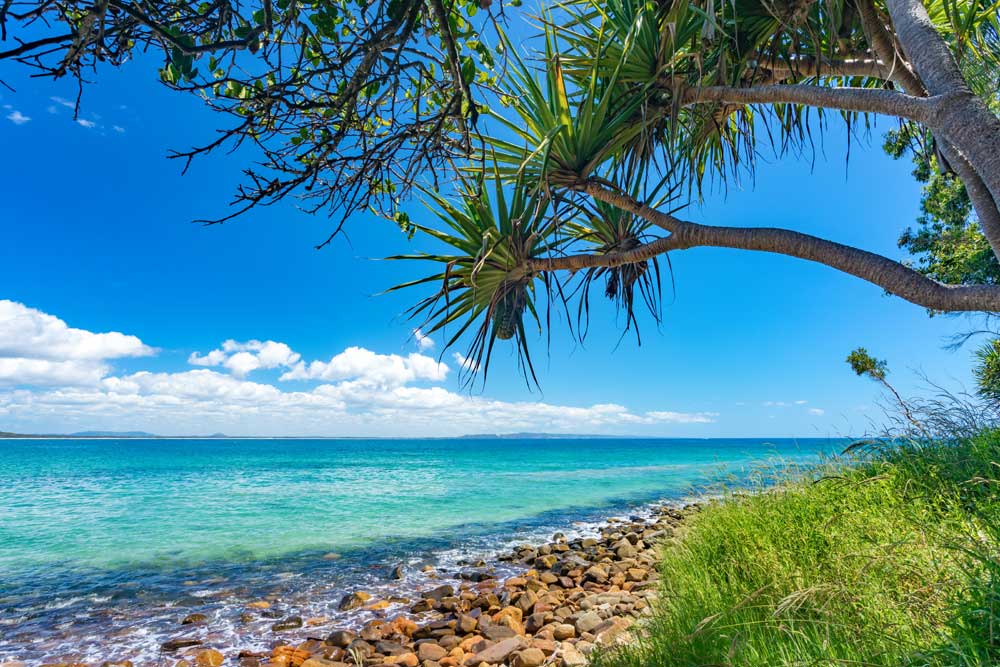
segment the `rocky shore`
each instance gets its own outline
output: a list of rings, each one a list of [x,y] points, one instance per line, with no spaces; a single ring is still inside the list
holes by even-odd
[[[277,600],[262,599],[247,604],[239,619],[247,624],[269,619],[272,637],[270,650],[221,650],[211,645],[211,617],[194,613],[181,618],[178,636],[161,644],[159,664],[173,667],[371,667],[378,665],[409,667],[486,667],[504,665],[511,667],[582,667],[593,650],[625,641],[635,620],[647,613],[657,589],[656,544],[671,537],[687,515],[698,508],[692,505],[682,508],[659,506],[651,516],[609,520],[594,537],[569,539],[557,532],[547,543],[521,546],[498,557],[493,565],[480,561],[466,564],[457,574],[457,582],[437,585],[421,591],[418,596],[379,599],[359,589],[341,599],[338,612],[357,610],[374,617],[355,629],[338,628],[333,620],[323,617],[285,616],[276,612]],[[48,663],[45,667],[137,667],[129,660],[99,663]],[[503,564],[508,574],[514,565],[515,575],[498,578],[496,568]],[[438,575],[429,566],[422,575],[432,582]],[[196,637],[186,631],[202,625],[207,631]],[[406,576],[401,565],[392,576]],[[7,663],[0,667],[21,667],[22,663]]]

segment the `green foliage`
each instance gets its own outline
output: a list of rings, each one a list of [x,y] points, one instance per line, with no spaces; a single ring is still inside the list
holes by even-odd
[[[426,191],[427,203],[436,214],[445,231],[429,226],[408,221],[408,230],[425,235],[448,248],[447,253],[422,253],[389,257],[395,260],[431,262],[445,268],[422,278],[395,286],[390,291],[421,285],[439,284],[437,291],[420,301],[409,313],[422,320],[421,329],[427,334],[441,331],[447,334],[446,348],[456,344],[465,332],[472,329],[472,341],[466,354],[468,379],[480,368],[485,382],[495,341],[515,339],[520,359],[527,374],[536,379],[526,338],[525,319],[530,318],[541,327],[535,300],[537,283],[548,286],[549,277],[522,271],[525,261],[555,252],[562,241],[553,238],[554,221],[550,214],[550,201],[542,192],[518,178],[507,193],[498,172],[489,180],[463,180],[458,200],[435,191]]]
[[[912,154],[914,177],[923,184],[921,199],[921,214],[917,220],[917,227],[905,229],[899,240],[899,245],[917,258],[916,268],[923,274],[947,284],[1000,284],[1000,264],[976,221],[970,200],[963,184],[954,174],[943,171],[933,149],[933,140],[924,132],[911,124],[904,124],[899,130],[889,131],[883,148],[893,157],[898,158],[908,153]]]
[[[976,362],[973,370],[977,385],[978,394],[986,398],[1000,402],[1000,338],[985,343],[975,354]]]
[[[884,382],[888,371],[886,361],[876,359],[869,354],[865,348],[859,347],[850,353],[846,360],[854,372],[859,376],[867,376],[875,380]]]
[[[778,489],[734,495],[705,507],[662,551],[660,594],[646,631],[635,645],[598,656],[597,667],[689,667],[711,665],[754,667],[861,665],[929,667],[994,665],[1000,657],[1000,587],[996,556],[1000,547],[1000,494],[996,493],[1000,432],[989,432],[962,441],[892,444],[884,450],[790,474]]]

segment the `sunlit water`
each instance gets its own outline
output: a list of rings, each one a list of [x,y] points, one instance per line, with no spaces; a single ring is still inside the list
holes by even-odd
[[[554,440],[295,440],[0,440],[0,658],[36,662],[70,659],[97,661],[126,657],[154,663],[161,641],[190,632],[219,648],[262,648],[271,638],[268,618],[248,624],[237,621],[247,602],[268,596],[275,601],[274,614],[330,617],[339,624],[360,624],[366,615],[339,616],[335,606],[345,591],[357,589],[403,595],[429,583],[418,566],[435,563],[445,578],[460,568],[462,559],[486,557],[512,543],[541,538],[558,529],[586,533],[596,521],[617,514],[638,512],[653,501],[682,499],[717,489],[720,484],[740,484],[767,467],[810,463],[842,446],[842,442],[823,440]],[[213,619],[204,627],[181,629],[179,619],[196,610]],[[401,562],[409,574],[403,582],[389,582],[388,571]]]

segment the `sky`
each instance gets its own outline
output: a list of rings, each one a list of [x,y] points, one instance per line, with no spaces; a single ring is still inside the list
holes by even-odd
[[[404,312],[426,292],[380,294],[391,285],[420,276],[418,268],[378,260],[390,254],[426,249],[419,237],[409,242],[394,225],[365,214],[351,218],[347,235],[321,251],[313,248],[331,231],[331,220],[301,212],[289,201],[222,225],[206,227],[192,220],[222,216],[249,155],[240,151],[197,160],[185,176],[167,152],[210,140],[221,121],[196,98],[169,91],[156,81],[156,65],[147,57],[117,70],[101,70],[84,90],[82,114],[73,121],[74,84],[33,79],[8,62],[0,62],[0,77],[15,90],[0,89],[0,267],[0,432],[63,433],[87,430],[146,431],[168,435],[435,436],[522,431],[679,437],[817,437],[859,435],[883,423],[879,387],[852,374],[843,359],[857,345],[888,361],[893,381],[904,395],[928,392],[923,376],[955,389],[971,387],[970,349],[946,349],[951,336],[977,327],[974,319],[936,316],[835,270],[786,257],[721,249],[694,249],[671,254],[676,287],[665,286],[664,322],[659,328],[645,318],[641,347],[631,335],[621,338],[622,323],[608,303],[594,303],[589,336],[581,345],[563,327],[533,341],[540,388],[525,385],[510,344],[497,348],[488,383],[469,388],[458,380],[461,360],[440,336],[424,337]],[[798,159],[762,155],[755,180],[693,202],[682,215],[702,223],[787,227],[902,258],[895,239],[919,214],[919,191],[906,160],[895,162],[881,152],[881,137],[893,124],[882,118],[867,142],[855,140],[848,150],[844,129],[833,123],[814,156]],[[428,219],[418,202],[408,207],[415,220]]]

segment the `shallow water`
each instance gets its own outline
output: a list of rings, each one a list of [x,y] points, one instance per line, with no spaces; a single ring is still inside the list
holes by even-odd
[[[357,589],[403,595],[428,583],[418,566],[428,563],[453,574],[463,559],[485,557],[515,542],[537,539],[577,523],[576,532],[586,533],[594,522],[660,500],[677,500],[710,491],[720,484],[739,484],[768,467],[810,463],[843,445],[838,441],[535,439],[371,440],[0,440],[0,657],[36,662],[71,657],[95,661],[128,657],[154,663],[161,641],[178,635],[179,619],[195,610],[210,615],[212,623],[196,630],[216,647],[262,648],[271,638],[268,620],[242,625],[237,618],[247,602],[271,595],[276,613],[332,617],[344,624],[360,624],[365,615],[337,616],[336,604],[345,591]],[[407,565],[407,580],[390,583],[388,572],[399,563]]]

